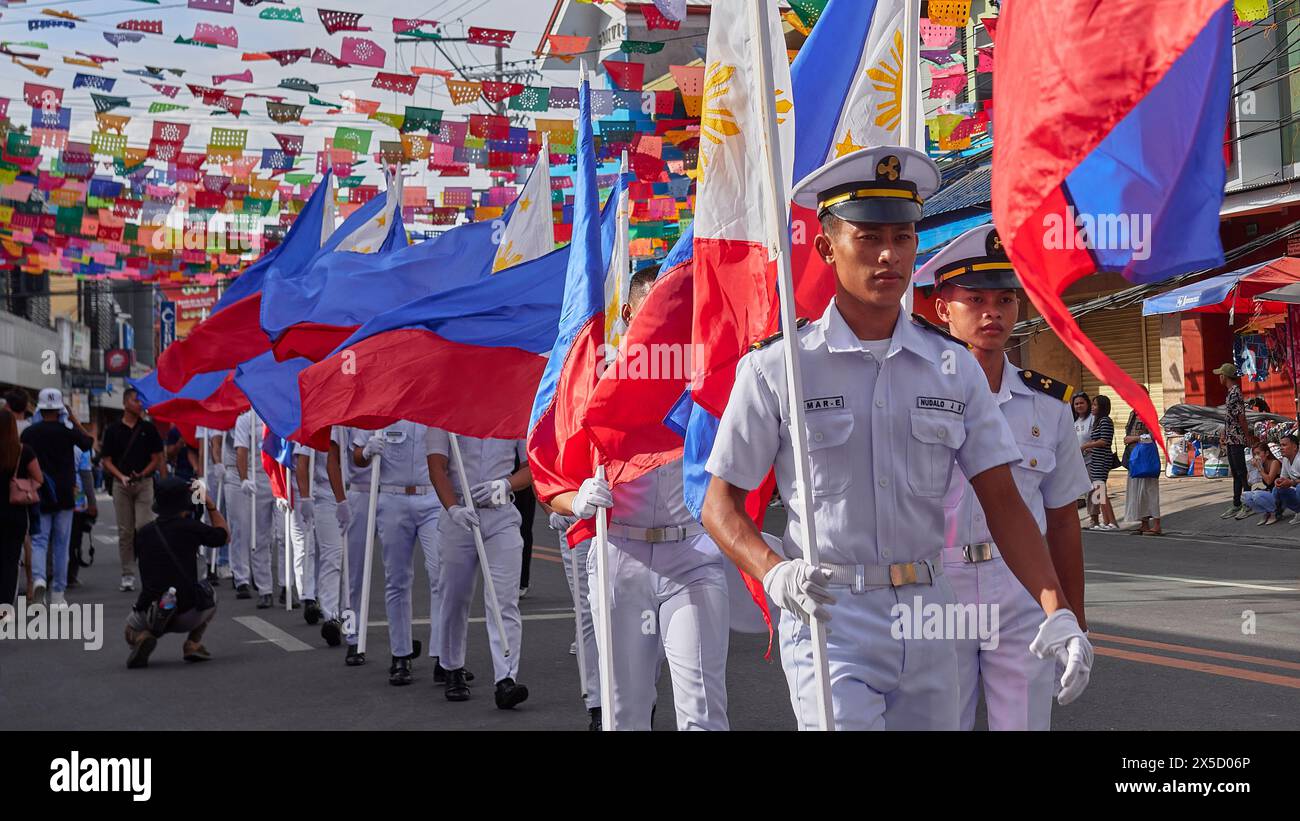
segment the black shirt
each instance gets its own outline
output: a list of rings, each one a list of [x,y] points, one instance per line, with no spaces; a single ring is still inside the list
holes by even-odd
[[[42,471],[54,484],[56,498],[53,505],[42,503],[41,512],[50,512],[73,509],[75,501],[75,463],[74,446],[86,451],[92,450],[93,441],[89,436],[58,421],[40,421],[32,424],[22,433],[21,440],[35,452]]]
[[[142,584],[134,609],[144,611],[163,596],[169,587],[175,587],[177,598],[177,613],[192,609],[194,605],[194,588],[198,581],[197,556],[199,546],[217,547],[227,543],[228,535],[225,530],[205,524],[189,516],[163,516],[137,530],[134,543]]]
[[[101,457],[110,458],[117,469],[127,476],[143,471],[149,464],[154,454],[164,451],[163,441],[155,426],[147,420],[139,419],[133,429],[122,422],[113,423],[104,431]]]

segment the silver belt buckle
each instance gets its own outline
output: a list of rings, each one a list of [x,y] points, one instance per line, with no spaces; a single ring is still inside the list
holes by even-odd
[[[962,554],[965,562],[970,563],[978,563],[988,561],[993,558],[992,545],[989,543],[965,544],[962,549]]]

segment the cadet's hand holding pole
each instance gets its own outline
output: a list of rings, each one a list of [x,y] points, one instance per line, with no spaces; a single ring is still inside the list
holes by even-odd
[[[367,520],[360,610],[354,615],[358,622],[357,629],[357,652],[363,655],[366,651],[366,643],[370,587],[375,530],[375,524],[382,454],[382,450],[374,454],[371,461],[372,469],[368,499]]]
[[[768,183],[768,224],[775,229],[777,248],[777,271],[781,324],[786,333],[785,368],[789,397],[791,437],[794,454],[795,481],[804,513],[800,518],[806,562],[816,569],[820,563],[816,535],[814,505],[809,481],[810,467],[798,341],[795,296],[791,269],[788,224],[788,191],[778,163],[781,148],[770,69],[773,57],[764,4],[753,2],[751,13],[753,33],[760,46],[758,73],[763,91],[762,112],[766,135],[764,142],[764,170]],[[819,618],[811,618],[811,633],[818,713],[822,730],[832,730],[834,726],[825,626]],[[905,130],[911,126],[905,121],[900,126]]]
[[[471,525],[488,603],[496,626],[504,657],[509,658],[511,653],[508,637],[505,631],[481,532],[478,522],[474,521]],[[461,456],[457,435],[449,432],[448,436],[465,506],[471,513],[475,512],[474,502]]]

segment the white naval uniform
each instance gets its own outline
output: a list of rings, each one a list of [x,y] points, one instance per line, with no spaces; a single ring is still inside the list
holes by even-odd
[[[615,486],[609,538],[610,556],[613,669],[611,701],[615,728],[622,730],[649,730],[657,693],[656,686],[662,660],[669,662],[678,730],[729,730],[725,673],[729,642],[729,595],[722,554],[685,506],[681,458],[628,483]],[[599,625],[597,566],[594,552],[588,559],[590,601],[594,624]]]
[[[349,523],[342,534],[347,555],[348,576],[345,609],[353,614],[353,619],[344,618],[346,644],[357,644],[356,628],[360,621],[359,610],[361,606],[366,533],[368,522],[368,506],[371,471],[371,466],[358,467],[353,458],[353,442],[366,440],[372,432],[357,428],[338,427],[342,433],[340,458],[346,493],[347,504],[351,513]]]
[[[521,516],[510,495],[495,506],[476,505],[487,561],[510,650],[509,658],[504,655],[495,619],[489,614],[486,623],[493,662],[494,683],[507,678],[517,679],[521,652],[522,625],[518,604],[519,582],[522,566]],[[438,525],[442,553],[441,616],[443,651],[441,663],[444,668],[452,670],[464,667],[470,604],[479,564],[473,533],[461,527],[446,514]],[[516,456],[522,465],[528,459],[522,440],[482,439],[459,435],[458,442],[466,475],[471,487],[491,480],[508,478],[515,472]],[[431,427],[430,451],[447,457],[449,474],[454,489],[462,504],[467,500],[457,468],[452,458],[448,432]],[[490,606],[484,586],[484,608]]]
[[[429,477],[427,457],[431,452],[432,429],[418,423],[401,420],[377,432],[385,438],[385,446],[380,463],[380,483],[376,517],[377,529],[382,541],[382,553],[385,577],[385,599],[391,653],[395,658],[412,654],[412,587],[414,580],[414,551],[417,540],[422,550],[431,596],[431,633],[428,656],[440,655],[440,633],[437,617],[440,607],[439,585],[440,563],[437,527],[441,506]],[[363,448],[373,432],[353,431],[352,446]]]
[[[314,518],[312,527],[306,528],[296,508],[291,519],[291,531],[295,536],[295,574],[303,599],[316,599],[325,619],[337,618],[340,614],[340,578],[342,558],[342,538],[335,515],[336,501],[328,477],[328,451],[316,451],[299,443],[295,448],[295,458],[305,460],[314,458],[310,487]],[[349,445],[343,428],[331,428],[331,439],[346,453]],[[306,549],[301,553],[296,549],[300,538]]]
[[[901,312],[888,343],[858,340],[832,302],[822,317],[799,331],[816,532],[823,564],[839,565],[887,583],[833,584],[828,655],[834,718],[840,729],[956,729],[958,725],[956,650],[950,638],[891,637],[896,603],[949,606],[955,595],[942,573],[943,503],[955,461],[967,477],[1019,460],[1019,453],[978,362],[963,345],[921,326]],[[790,520],[782,541],[786,557],[803,556],[800,494],[796,491],[784,362],[785,338],[745,355],[738,366],[736,381],[707,464],[709,473],[745,490],[757,488],[773,465]],[[779,629],[782,661],[800,729],[818,726],[810,628],[796,616],[782,610]],[[889,586],[890,564],[912,563],[919,583]],[[883,362],[869,353],[873,346],[882,352]]]
[[[993,542],[982,510],[967,480],[955,473],[945,499],[946,517],[944,558],[945,572],[960,604],[997,607],[997,641],[982,649],[979,638],[957,639],[961,729],[972,730],[982,681],[990,730],[1049,730],[1055,685],[1056,658],[1038,659],[1028,650],[1045,616],[1037,600],[1024,588],[992,546],[990,560],[971,562],[968,558],[981,556],[980,548],[963,549]],[[994,396],[1023,456],[1012,470],[1019,490],[1041,533],[1046,531],[1046,509],[1068,506],[1073,510],[1076,499],[1091,487],[1073,428],[1073,416],[1068,403],[1027,385],[1022,373],[1005,358],[1000,390]]]
[[[583,644],[583,688],[585,692],[584,705],[589,710],[601,706],[596,635],[589,596],[589,556],[592,540],[588,539],[569,549],[564,529],[557,532],[561,551],[566,551],[570,554],[562,556],[562,564],[570,590],[577,589],[578,612],[577,617]]]
[[[233,520],[237,520],[239,540],[231,554],[231,564],[236,586],[250,582],[250,563],[252,582],[259,594],[273,594],[273,556],[276,550],[275,502],[269,477],[261,460],[261,449],[265,425],[250,408],[238,418],[227,448],[222,451],[231,455],[226,475],[233,478],[233,489],[228,485],[227,490]],[[243,491],[235,457],[237,447],[248,449],[248,470],[250,478],[256,470],[256,510],[253,509],[252,499]],[[256,516],[256,544],[251,544],[252,515]]]
[[[228,512],[229,508],[225,474],[225,451],[229,438],[229,431],[200,426],[196,430],[196,437],[200,442],[200,455],[204,452],[201,442],[216,437],[220,437],[223,457],[221,461],[223,468],[220,487],[211,484],[212,468],[217,462],[214,451],[210,446],[207,450],[208,460],[204,467],[204,478],[208,485],[208,496],[226,518],[230,534],[227,544],[219,547],[216,565],[229,567],[230,559],[230,546],[235,540],[234,527]],[[211,525],[211,515],[205,513],[205,520]]]

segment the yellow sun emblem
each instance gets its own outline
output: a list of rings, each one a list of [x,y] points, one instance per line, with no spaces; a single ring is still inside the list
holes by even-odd
[[[522,253],[514,253],[513,245],[513,241],[509,241],[499,252],[494,262],[493,269],[493,273],[519,264],[523,259]]]
[[[775,106],[777,114],[777,124],[784,124],[786,120],[784,115],[788,114],[794,107],[793,103],[790,99],[786,98],[784,90],[780,89],[776,89],[775,94],[776,99]]]
[[[885,95],[883,101],[876,105],[877,115],[874,123],[890,131],[897,129],[902,114],[903,70],[904,41],[901,31],[895,31],[893,44],[889,55],[878,63],[876,67],[868,70],[867,75],[873,81],[873,88]]]
[[[701,135],[714,146],[721,145],[724,139],[740,133],[740,129],[732,112],[721,105],[721,99],[729,90],[727,84],[735,72],[735,66],[725,66],[715,62],[707,71],[703,97],[703,109],[701,121]],[[700,151],[700,164],[706,168],[710,151]]]

